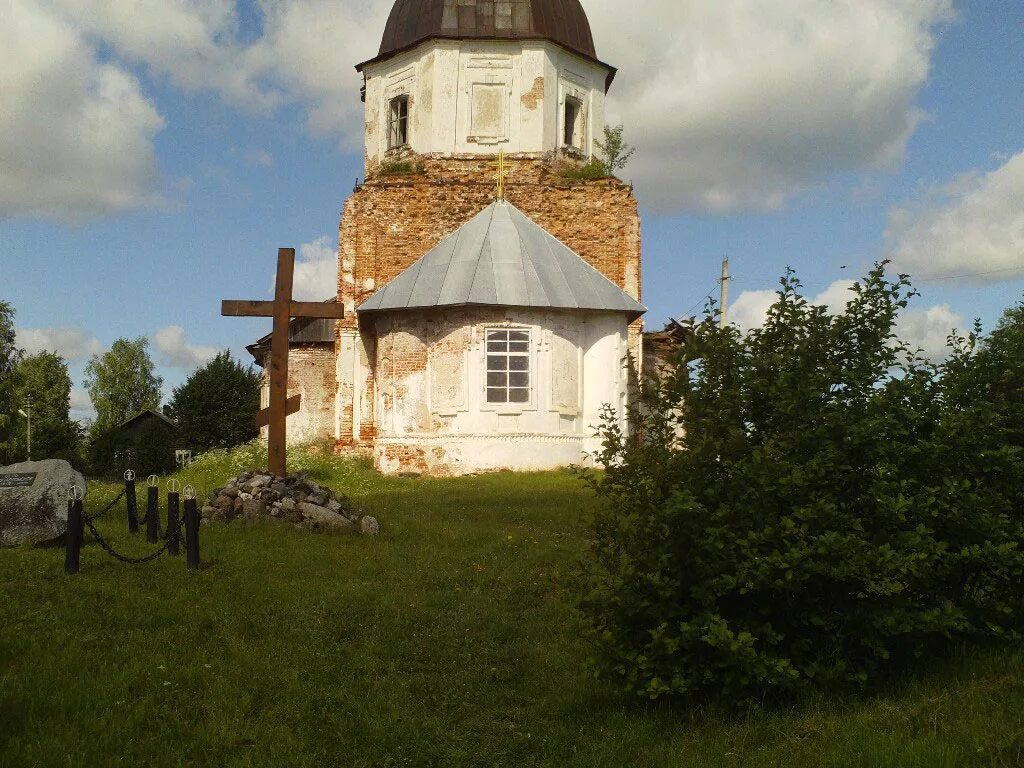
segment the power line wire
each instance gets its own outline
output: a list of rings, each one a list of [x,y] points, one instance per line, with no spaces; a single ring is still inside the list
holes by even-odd
[[[715,292],[719,286],[717,282],[716,285],[705,295],[701,298],[689,309],[684,312],[682,316],[690,316],[693,311],[698,308],[701,304],[709,299],[712,299]]]
[[[929,278],[925,278],[917,279],[915,282],[927,283],[959,279],[964,279],[994,274],[1019,271],[1024,272],[1024,264],[1019,266],[994,270],[958,275]]]

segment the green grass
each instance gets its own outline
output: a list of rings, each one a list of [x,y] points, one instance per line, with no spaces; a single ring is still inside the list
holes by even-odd
[[[1024,653],[992,650],[965,652],[922,678],[902,682],[869,699],[812,702],[787,710],[736,716],[723,711],[646,704],[617,696],[592,677],[567,585],[583,547],[590,497],[570,473],[484,476],[457,480],[381,479],[361,463],[306,457],[300,462],[318,479],[349,493],[384,524],[379,539],[316,534],[279,524],[203,528],[204,570],[188,574],[180,557],[134,568],[117,563],[91,544],[83,550],[81,575],[65,577],[61,549],[0,551],[0,766],[420,766],[751,767],[888,766],[932,768],[951,766],[1016,766],[1024,763]],[[227,478],[231,464],[252,458],[244,454],[202,461],[187,474],[202,493]],[[144,552],[145,542],[128,539],[121,507],[102,521],[102,530],[126,551]],[[95,510],[115,486],[92,487],[89,507]]]

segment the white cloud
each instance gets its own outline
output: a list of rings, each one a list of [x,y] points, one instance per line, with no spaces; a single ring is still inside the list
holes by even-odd
[[[338,289],[338,258],[335,245],[330,236],[324,236],[314,241],[304,244],[299,249],[295,266],[293,295],[296,300],[307,301],[322,301],[337,295]]]
[[[915,102],[929,74],[937,24],[951,17],[951,0],[664,0],[648,0],[625,12],[619,0],[585,0],[600,57],[621,69],[611,94],[610,117],[627,122],[627,139],[640,149],[626,173],[636,180],[645,203],[663,210],[692,209],[719,212],[778,209],[792,196],[842,174],[898,167],[922,114]],[[149,141],[162,123],[124,70],[99,66],[87,44],[107,46],[126,61],[140,63],[184,91],[205,90],[261,115],[288,104],[304,107],[312,133],[336,136],[348,150],[360,147],[363,108],[357,95],[361,80],[352,65],[374,56],[393,0],[259,0],[262,23],[258,38],[250,39],[240,30],[237,0],[47,0],[54,14],[40,12],[39,0],[11,0],[64,32],[64,49],[78,53],[73,64],[51,52],[36,82],[73,92],[80,103],[112,89],[121,95],[112,111],[130,140],[122,162],[135,164],[114,177],[135,181],[119,192],[116,183],[98,208],[104,212],[134,206],[154,174]],[[39,34],[17,27],[0,38],[18,54],[31,51]],[[69,104],[68,98],[22,97],[17,100],[42,105]],[[87,86],[86,72],[98,83],[119,79],[119,87]],[[61,132],[42,117],[32,125]],[[40,140],[42,147],[69,143]]]
[[[770,290],[744,291],[729,308],[729,322],[737,326],[744,333],[763,324],[766,319],[768,310],[778,299],[777,291]],[[853,297],[851,290],[855,281],[851,280],[840,280],[832,283],[828,288],[809,300],[811,304],[827,306],[829,313],[837,314],[845,310],[846,305]]]
[[[891,211],[886,237],[894,267],[919,278],[970,275],[972,283],[1024,278],[1024,151],[1010,158],[999,168],[987,174],[975,172],[961,176],[942,188],[932,190],[922,203],[898,207]]]
[[[247,53],[247,64],[255,68],[281,87],[291,98],[307,105],[309,129],[316,135],[339,135],[347,149],[354,150],[362,147],[363,107],[358,94],[363,80],[354,69],[355,65],[376,55],[393,0],[263,0],[264,35]]]
[[[109,44],[128,60],[145,64],[151,71],[168,77],[175,86],[186,91],[214,91],[235,104],[262,115],[285,104],[300,104],[306,108],[310,130],[317,135],[336,134],[350,148],[358,148],[362,122],[362,105],[358,97],[361,81],[353,65],[375,55],[392,0],[261,0],[257,6],[262,15],[262,34],[256,41],[244,41],[240,34],[236,0],[52,0],[64,15],[86,31],[92,39]]]
[[[187,342],[185,330],[179,326],[167,326],[157,331],[153,336],[154,343],[163,355],[166,364],[175,367],[191,370],[199,367],[208,362],[221,351],[218,347],[192,345]]]
[[[896,330],[897,336],[912,348],[919,348],[924,356],[933,360],[940,360],[948,355],[947,340],[953,330],[964,330],[965,326],[963,317],[953,312],[949,305],[943,304],[926,309],[905,311],[898,320]]]
[[[246,49],[238,43],[238,14],[236,0],[50,0],[51,5],[93,41],[114,47],[126,60],[143,63],[154,73],[168,77],[174,86],[184,91],[212,90],[255,112],[267,113],[282,102],[282,93],[260,81],[260,72],[248,66]]]
[[[28,354],[36,354],[43,351],[52,352],[71,362],[86,361],[94,355],[103,353],[105,349],[98,339],[83,328],[77,327],[54,327],[50,328],[22,328],[16,330],[16,344]]]
[[[0,116],[0,217],[51,217],[72,221],[130,210],[160,202],[154,191],[158,176],[152,140],[165,124],[153,105],[145,98],[136,79],[124,69],[98,60],[95,50],[84,41],[77,29],[35,0],[7,0],[5,12],[0,13],[0,92],[4,98]]]
[[[946,341],[952,330],[965,328],[963,318],[952,311],[949,305],[942,304],[926,309],[904,310],[897,319],[895,334],[913,349],[920,349],[925,357],[934,360],[941,360],[947,354]],[[760,327],[766,320],[768,310],[779,297],[773,290],[744,291],[730,307],[729,321],[745,333],[753,328]],[[844,311],[848,302],[854,298],[852,290],[855,280],[840,280],[832,283],[828,288],[809,300],[810,304],[826,306],[830,314],[838,314]]]
[[[855,280],[840,280],[834,282],[827,288],[812,299],[812,304],[825,306],[830,314],[838,314],[844,311],[847,305],[855,296],[852,290],[855,284]]]
[[[768,309],[774,304],[778,297],[776,291],[766,290],[744,291],[729,308],[728,321],[738,326],[741,331],[745,333],[754,328],[759,327],[764,323],[767,316]]]
[[[50,0],[54,8],[94,40],[112,46],[126,59],[146,64],[155,73],[167,76],[176,87],[185,91],[210,90],[220,93],[235,103],[264,112],[278,105],[281,100],[280,94],[259,81],[260,70],[247,65],[247,52],[237,41],[238,26],[235,0]]]
[[[894,168],[903,160],[907,141],[923,115],[915,104],[919,89],[928,77],[936,24],[951,16],[950,0],[688,0],[648,0],[625,11],[619,0],[590,0],[586,4],[600,56],[621,70],[611,93],[610,119],[625,121],[627,137],[640,149],[625,174],[634,177],[644,203],[666,210],[685,208],[717,212],[780,208],[789,197],[841,173]]]
[[[70,394],[70,414],[73,420],[81,420],[90,421],[95,418],[96,413],[88,394],[85,390],[72,387]]]

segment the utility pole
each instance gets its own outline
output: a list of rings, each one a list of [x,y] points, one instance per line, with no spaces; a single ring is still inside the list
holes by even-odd
[[[25,410],[19,409],[19,414],[27,419],[27,460],[31,462],[31,424],[32,402],[32,394],[27,394],[26,399]]]
[[[721,291],[720,302],[720,327],[725,328],[727,324],[728,302],[729,264],[729,258],[724,256],[722,264]]]

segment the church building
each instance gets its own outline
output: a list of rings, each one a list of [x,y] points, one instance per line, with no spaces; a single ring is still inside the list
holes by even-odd
[[[622,423],[637,386],[636,363],[642,359],[640,219],[631,187],[615,178],[587,179],[571,172],[593,159],[605,132],[605,98],[617,71],[599,58],[580,0],[396,0],[377,57],[356,66],[364,77],[366,179],[345,203],[340,225],[337,299],[345,308],[346,319],[328,324],[294,321],[289,394],[302,394],[302,411],[288,420],[290,440],[333,440],[336,451],[371,454],[381,472],[450,475],[499,470],[537,470],[584,463],[600,446],[594,430],[607,408]],[[261,363],[267,347],[258,342],[250,349]]]

